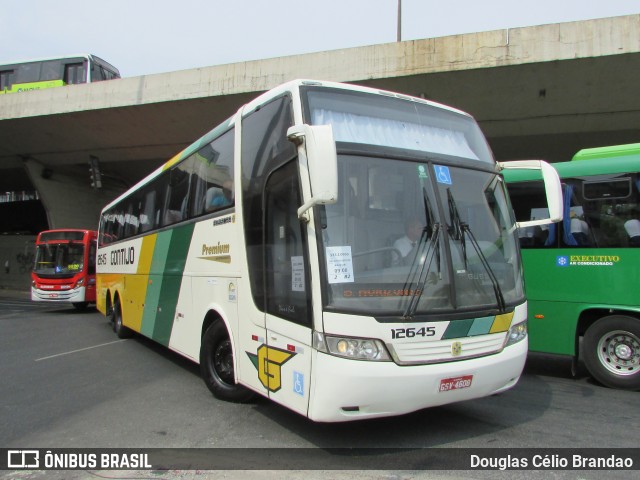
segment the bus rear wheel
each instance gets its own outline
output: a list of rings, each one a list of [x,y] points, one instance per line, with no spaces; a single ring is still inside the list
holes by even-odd
[[[123,325],[123,320],[121,307],[119,299],[116,299],[112,308],[111,315],[111,321],[112,327],[118,338],[124,339],[131,337],[133,332],[127,327]]]
[[[223,322],[217,320],[206,331],[202,339],[200,355],[200,364],[201,374],[205,383],[214,396],[222,400],[242,403],[250,401],[254,396],[253,392],[235,382],[233,351],[229,335]]]
[[[629,390],[640,390],[640,320],[622,315],[611,315],[600,319],[591,326],[585,333],[583,343],[586,366],[592,376],[604,385],[613,388]]]

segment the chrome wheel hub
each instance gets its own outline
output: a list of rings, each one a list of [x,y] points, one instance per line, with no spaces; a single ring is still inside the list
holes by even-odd
[[[617,375],[632,375],[640,371],[640,339],[635,335],[629,332],[620,330],[616,330],[608,333],[602,336],[598,343],[598,357],[602,365],[607,369]]]

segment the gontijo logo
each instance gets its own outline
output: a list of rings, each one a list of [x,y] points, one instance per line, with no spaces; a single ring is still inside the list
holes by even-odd
[[[111,251],[110,258],[110,265],[133,265],[135,262],[135,248],[132,246],[128,248],[122,248],[115,250]]]
[[[271,392],[276,392],[280,390],[282,386],[281,375],[281,366],[297,354],[290,351],[280,349],[262,344],[257,350],[256,354],[246,352],[247,354],[258,371],[258,376],[261,384]]]

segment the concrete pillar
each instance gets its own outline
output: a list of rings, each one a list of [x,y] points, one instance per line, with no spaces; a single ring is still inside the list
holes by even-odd
[[[47,166],[33,159],[28,159],[23,162],[31,181],[38,192],[47,214],[50,229],[67,228],[98,229],[100,211],[108,203],[121,193],[125,189],[111,186],[103,179],[104,188],[94,189],[90,184],[90,177],[88,159],[86,165],[61,165]]]
[[[30,291],[30,276],[34,261],[35,247],[35,236],[31,235],[4,235],[0,237],[0,289],[7,289],[25,291]]]

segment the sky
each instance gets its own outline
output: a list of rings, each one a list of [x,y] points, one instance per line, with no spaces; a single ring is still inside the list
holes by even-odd
[[[95,54],[119,68],[123,77],[129,77],[298,54],[392,42],[396,41],[398,0],[182,0],[169,2],[165,0],[33,0],[26,2],[0,0],[0,64],[21,60],[84,53]],[[640,0],[402,0],[402,40],[408,40],[501,29],[640,13]]]

